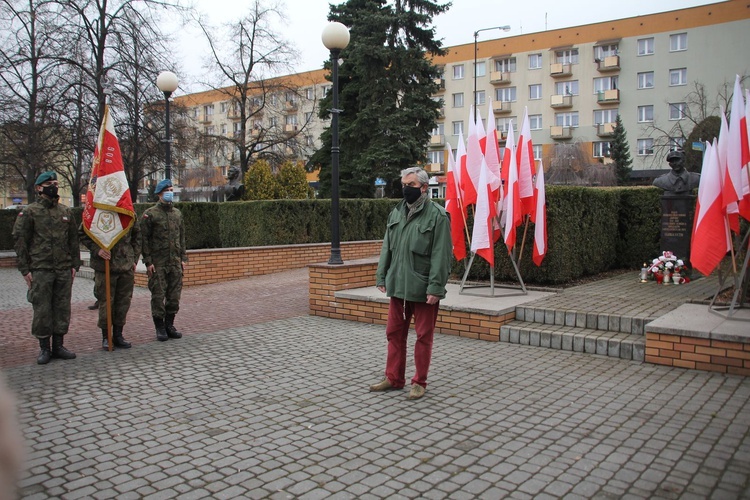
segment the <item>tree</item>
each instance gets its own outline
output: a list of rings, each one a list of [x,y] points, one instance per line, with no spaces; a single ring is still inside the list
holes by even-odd
[[[306,199],[308,196],[309,185],[307,181],[306,172],[304,167],[300,162],[294,163],[287,161],[280,168],[276,178],[278,189],[277,198],[282,199]]]
[[[613,161],[615,165],[615,171],[618,185],[624,185],[628,183],[630,178],[632,160],[629,151],[630,146],[627,139],[627,135],[619,113],[616,118],[613,140],[611,142],[610,153],[610,157]]]
[[[250,166],[244,177],[243,183],[246,188],[245,194],[243,198],[247,200],[265,200],[274,199],[277,191],[276,179],[272,172],[270,164],[264,160],[258,160]]]
[[[718,116],[709,116],[696,125],[690,133],[687,138],[685,150],[686,165],[686,169],[690,171],[699,173],[702,171],[703,153],[701,150],[694,150],[691,145],[696,142],[711,142],[714,138],[718,138],[721,126],[721,118]]]
[[[379,177],[386,180],[385,195],[393,197],[401,197],[400,170],[425,162],[425,147],[438,118],[441,103],[431,98],[437,91],[440,71],[431,61],[431,56],[443,54],[442,43],[435,39],[435,31],[430,25],[433,17],[447,10],[449,5],[426,0],[349,0],[343,4],[331,6],[329,19],[350,26],[351,38],[349,46],[340,53],[345,63],[339,69],[340,102],[340,193],[342,197],[374,197],[374,181]],[[313,155],[307,167],[311,170],[320,166],[321,196],[330,196],[331,174],[331,132],[329,128],[321,136],[323,147]],[[332,96],[328,95],[321,103],[320,118],[329,118]],[[330,69],[330,60],[325,66]]]

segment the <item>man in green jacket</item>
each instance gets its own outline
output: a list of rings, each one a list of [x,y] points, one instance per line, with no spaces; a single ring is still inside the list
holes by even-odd
[[[433,339],[440,301],[446,294],[446,285],[450,272],[452,249],[449,218],[443,207],[433,202],[428,195],[429,175],[420,167],[411,167],[400,172],[404,199],[396,206],[389,216],[376,275],[376,287],[390,298],[389,312],[386,329],[388,345],[385,377],[381,382],[370,387],[370,391],[381,391],[404,388],[405,382],[407,337],[412,315],[417,338],[414,350],[415,374],[411,381],[410,399],[419,399],[424,395],[431,358]]]
[[[131,303],[134,286],[135,271],[141,251],[141,238],[138,220],[134,218],[131,229],[123,235],[109,251],[103,249],[85,233],[83,223],[79,228],[79,235],[81,242],[90,252],[90,266],[95,272],[95,296],[99,298],[96,303],[99,311],[98,326],[102,332],[102,349],[109,350],[107,314],[105,261],[110,261],[110,297],[113,338],[113,346],[120,348],[130,348],[131,344],[124,339],[123,330]]]
[[[32,335],[39,340],[40,353],[37,359],[37,364],[47,364],[53,357],[65,360],[74,359],[76,355],[63,347],[63,337],[67,334],[70,321],[72,289],[73,279],[81,264],[77,228],[70,208],[59,203],[57,174],[51,171],[39,175],[34,183],[38,198],[18,215],[13,230],[18,267],[28,286],[27,299],[33,305]]]
[[[179,308],[182,286],[183,272],[187,266],[188,259],[186,254],[184,225],[180,210],[173,207],[173,186],[171,180],[165,179],[157,184],[155,192],[159,197],[159,202],[144,212],[141,223],[143,260],[147,269],[151,294],[151,311],[156,331],[157,340],[162,341],[181,338],[182,334],[174,328],[174,321]]]

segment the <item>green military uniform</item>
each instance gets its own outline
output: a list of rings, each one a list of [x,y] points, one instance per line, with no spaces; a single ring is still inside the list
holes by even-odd
[[[188,260],[186,252],[184,224],[181,212],[170,203],[160,202],[146,210],[141,221],[142,245],[143,260],[147,268],[153,264],[155,270],[149,277],[149,288],[151,292],[151,311],[157,330],[157,339],[166,340],[162,330],[166,329],[170,338],[177,338],[181,336],[174,328],[173,324],[175,316],[179,310],[183,276],[182,263]]]
[[[48,355],[46,361],[38,363],[43,364],[49,361],[50,353],[49,340],[52,336],[53,345],[50,356],[71,359],[76,356],[66,350],[62,352],[62,338],[67,334],[70,321],[73,270],[77,271],[81,265],[78,235],[74,218],[70,208],[59,203],[59,197],[52,198],[39,196],[36,202],[32,203],[18,215],[13,230],[19,271],[26,277],[31,272],[31,281],[27,296],[28,301],[33,305],[32,335],[39,340],[44,355],[45,348]],[[57,178],[46,173],[39,176],[36,184],[40,185],[44,181]]]
[[[110,298],[114,345],[118,347],[130,347],[129,343],[125,341],[122,335],[123,327],[126,323],[126,317],[130,307],[134,286],[135,268],[141,252],[141,236],[139,223],[135,218],[131,229],[120,238],[110,251]],[[105,270],[107,262],[98,254],[100,247],[85,232],[82,224],[78,229],[81,242],[90,252],[90,266],[95,272],[95,295],[98,299],[99,309],[98,327],[102,329],[103,347],[108,349],[107,326],[106,280]]]

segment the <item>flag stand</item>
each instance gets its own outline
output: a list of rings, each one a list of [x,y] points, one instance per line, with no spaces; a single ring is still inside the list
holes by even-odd
[[[729,306],[719,306],[715,305],[715,300],[724,287],[729,276],[722,276],[721,268],[719,268],[719,282],[717,290],[709,303],[709,311],[713,313],[723,315],[718,311],[723,311],[728,309],[727,318],[733,317],[737,310],[743,307],[740,301],[743,298],[747,300],[746,294],[747,290],[743,290],[743,283],[747,275],[748,267],[750,260],[750,248],[748,248],[748,241],[750,238],[750,230],[748,230],[742,240],[740,247],[745,249],[745,257],[738,277],[736,271],[731,274],[734,284],[734,293]],[[749,321],[742,318],[733,318],[742,321]],[[748,284],[745,283],[745,289]]]
[[[503,297],[518,295],[527,295],[528,293],[518,268],[514,254],[508,253],[517,276],[520,286],[514,285],[498,285],[499,288],[503,288],[519,290],[522,292],[521,293],[515,294],[504,294]],[[472,252],[461,282],[459,293],[461,295],[479,295],[477,294],[471,294],[463,291],[466,288],[486,288],[486,285],[466,285],[466,281],[476,253]],[[490,296],[495,298],[494,266],[490,266]]]

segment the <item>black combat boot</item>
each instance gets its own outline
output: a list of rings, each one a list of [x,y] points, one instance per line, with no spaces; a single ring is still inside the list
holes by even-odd
[[[175,314],[167,314],[165,317],[165,327],[168,337],[172,339],[178,339],[182,337],[181,333],[177,331],[174,325]]]
[[[169,338],[166,331],[163,318],[153,317],[153,321],[156,328],[156,337],[158,341],[167,341]]]
[[[40,348],[40,352],[37,359],[37,364],[41,365],[46,364],[51,360],[52,354],[50,346],[50,338],[48,337],[46,338],[40,338],[39,341]]]
[[[108,333],[107,328],[103,328],[101,329],[102,333],[102,349],[104,350],[109,350]]]
[[[72,352],[66,349],[63,345],[63,335],[53,335],[52,342],[52,357],[60,359],[67,360],[75,359],[76,355]]]
[[[123,336],[123,326],[113,326],[113,346],[120,348],[124,348],[126,349],[131,347],[131,343],[126,341]]]

